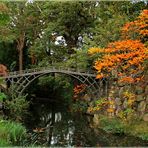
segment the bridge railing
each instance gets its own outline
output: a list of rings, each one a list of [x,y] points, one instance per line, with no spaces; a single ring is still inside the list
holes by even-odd
[[[8,76],[12,76],[19,75],[19,76],[29,73],[36,73],[46,71],[44,72],[51,70],[60,71],[64,71],[68,72],[66,71],[73,72],[81,73],[90,74],[95,74],[95,72],[93,71],[88,70],[86,71],[83,69],[76,68],[72,68],[60,66],[50,66],[46,67],[42,67],[29,69],[28,69],[20,71],[9,72],[8,75]]]

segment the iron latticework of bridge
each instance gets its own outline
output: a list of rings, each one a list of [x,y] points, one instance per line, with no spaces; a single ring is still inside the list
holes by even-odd
[[[86,72],[81,71],[83,70],[77,69],[78,70],[68,68],[58,67],[59,68],[53,67],[46,67],[42,68],[34,69],[29,69],[21,71],[21,74],[19,71],[11,72],[6,76],[4,77],[7,82],[7,84],[10,84],[9,88],[7,90],[10,94],[14,94],[17,96],[18,96],[22,95],[26,88],[35,80],[40,77],[53,73],[65,74],[74,78],[78,80],[82,84],[86,84],[86,89],[87,93],[92,97],[90,98],[98,98],[104,94],[107,94],[107,81],[102,80],[98,80],[97,81],[96,76],[94,73]]]

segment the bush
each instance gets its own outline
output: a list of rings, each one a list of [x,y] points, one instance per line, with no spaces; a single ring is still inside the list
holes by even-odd
[[[5,139],[0,139],[0,147],[12,146],[5,140]]]
[[[103,129],[104,130],[107,132],[110,132],[116,134],[123,134],[124,132],[124,124],[120,121],[119,120],[114,118],[110,119],[106,117],[105,117],[101,119],[100,120],[100,125]]]
[[[22,142],[26,137],[27,136],[25,127],[23,126],[19,123],[11,122],[12,121],[1,120],[0,123],[0,146],[16,145],[15,146],[21,145]]]
[[[144,140],[148,140],[148,128],[147,123],[143,121],[139,121],[133,120],[130,124],[126,124],[125,132],[129,134],[140,138]]]
[[[141,133],[138,137],[142,139],[143,140],[147,140],[148,142],[148,133]]]
[[[77,112],[84,112],[84,114],[87,110],[87,106],[88,107],[86,102],[79,100],[78,101],[72,104],[72,111]]]
[[[125,134],[141,138],[143,140],[148,140],[148,129],[147,122],[142,121],[137,119],[131,119],[133,120],[129,122],[120,120],[119,118],[110,118],[102,116],[100,116],[99,121],[100,121],[99,124],[100,127],[98,128],[101,128],[107,132],[115,134]]]
[[[28,106],[29,108],[29,103],[26,99],[26,96],[21,96],[17,97],[13,96],[11,100],[7,99],[5,102],[5,109],[8,110],[8,116],[10,119],[18,121],[22,120],[24,116],[27,112]]]
[[[2,100],[5,99],[6,99],[6,95],[4,93],[0,92],[0,102],[4,101]]]

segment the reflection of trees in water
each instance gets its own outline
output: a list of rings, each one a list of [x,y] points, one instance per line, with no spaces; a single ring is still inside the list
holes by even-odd
[[[68,117],[70,117],[68,113],[66,112],[61,112],[61,117],[59,115],[60,114],[54,114],[58,116],[56,117],[60,117],[61,118],[56,118],[58,119],[62,119],[60,120],[56,120],[56,119],[55,117],[55,120],[56,121],[53,127],[52,137],[51,138],[51,142],[49,146],[71,146],[72,140],[73,130],[74,132],[73,121]]]
[[[84,116],[78,113],[72,114],[72,115],[66,111],[68,110],[60,106],[58,106],[54,104],[36,104],[32,109],[32,115],[28,120],[30,129],[34,129],[38,127],[40,129],[42,129],[41,132],[37,132],[33,133],[34,137],[32,137],[33,141],[36,141],[36,144],[43,146],[59,146],[57,147],[64,146],[81,146],[83,147],[102,146],[145,146],[146,143],[136,138],[124,136],[115,135],[109,134],[101,130],[97,129],[90,128],[90,123],[88,122],[92,120],[88,116]]]
[[[67,111],[66,109],[60,108],[59,110],[58,106],[56,106],[53,104],[48,105],[46,104],[36,104],[36,105],[32,107],[32,116],[29,120],[32,124],[28,126],[33,129],[37,128],[42,129],[43,129],[42,132],[37,132],[33,134],[36,136],[33,141],[37,141],[36,144],[38,144],[48,146],[70,146],[74,145],[79,146],[79,141],[82,141],[84,146],[85,144],[85,138],[82,132],[85,132],[87,136],[89,132],[90,131],[86,128],[85,127],[86,121],[84,120],[80,121],[80,116],[77,117],[77,115],[72,117]],[[60,111],[61,109],[61,113]]]
[[[111,147],[134,147],[132,146],[136,147],[147,146],[148,144],[148,142],[147,142],[135,137],[125,135],[115,134],[107,133],[104,131],[103,130],[94,128],[94,130],[93,128],[94,134],[97,138],[96,146]]]
[[[29,129],[44,129],[40,132],[37,130],[33,130],[36,132],[32,134],[34,135],[34,141],[36,141],[36,144],[45,145],[51,146],[49,144],[58,145],[63,143],[64,140],[70,140],[69,139],[72,132],[71,126],[68,130],[68,125],[70,122],[68,119],[69,117],[66,112],[60,112],[58,111],[62,110],[53,104],[34,104],[31,108],[31,113],[32,115],[27,119],[28,123],[25,124],[27,124]],[[67,134],[68,133],[70,134]],[[65,143],[66,141],[64,142]]]
[[[95,139],[96,139],[94,133],[90,127],[89,125],[89,121],[88,119],[89,117],[78,114],[77,113],[74,117],[74,123],[75,129],[73,139],[73,145],[76,146],[84,146],[82,147],[86,146],[84,147],[89,146],[94,146],[96,145],[95,142],[96,144]]]
[[[50,145],[52,137],[53,129],[55,121],[55,112],[53,110],[53,105],[52,107],[51,118],[47,120],[49,121],[46,123],[46,131],[47,137],[46,135],[47,139],[46,137],[47,141],[47,145],[48,143]]]

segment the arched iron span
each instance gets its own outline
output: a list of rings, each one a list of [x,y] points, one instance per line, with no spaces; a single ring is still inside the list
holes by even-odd
[[[73,69],[65,69],[60,67],[60,68],[51,67],[49,68],[31,69],[20,72],[22,73],[15,71],[17,72],[13,72],[9,73],[9,75],[3,78],[6,78],[6,81],[8,81],[12,84],[11,85],[9,89],[10,94],[13,93],[15,93],[17,96],[22,95],[22,94],[29,85],[36,79],[45,75],[47,75],[53,73],[65,74],[74,78],[78,80],[83,84],[87,84],[87,90],[91,98],[99,98],[104,90],[102,90],[102,81],[99,81],[95,79],[96,75],[89,72],[81,72],[80,68],[79,70],[78,68],[77,71]]]

